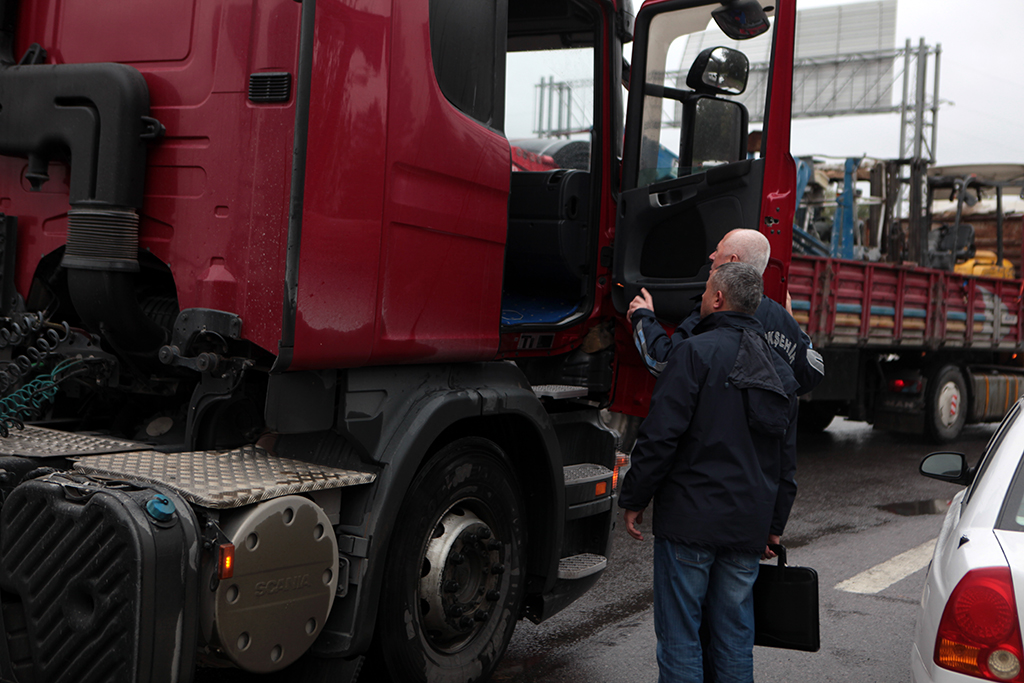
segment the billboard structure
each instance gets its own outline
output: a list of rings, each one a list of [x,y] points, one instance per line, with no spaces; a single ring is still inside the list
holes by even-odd
[[[875,0],[856,4],[801,10],[797,12],[796,57],[794,68],[793,118],[804,118],[889,113],[901,113],[900,157],[934,160],[937,134],[940,46],[930,47],[923,40],[914,48],[908,40],[903,48],[896,48],[895,35],[897,0]],[[728,39],[713,29],[689,37],[679,58],[680,70],[666,73],[664,82],[685,90],[687,70],[702,49],[723,45],[740,49],[752,60],[746,92],[735,98],[747,106],[752,124],[760,123],[767,86],[771,33],[740,43]],[[541,137],[554,137],[589,126],[587,108],[571,104],[592,101],[592,82],[557,83],[552,79],[537,84],[536,134]],[[679,126],[679,111],[667,107],[665,127]],[[933,61],[933,78],[929,78],[928,61]]]
[[[901,113],[900,157],[934,160],[937,132],[940,46],[930,47],[923,40],[914,48],[909,39],[903,48],[896,48],[895,35],[897,0],[879,0],[870,2],[797,11],[796,58],[794,66],[793,118],[825,117],[882,113]],[[767,87],[770,38],[767,34],[741,45],[752,61],[747,90],[737,98],[747,106],[752,123],[759,122]],[[675,74],[678,83],[685,83],[686,69],[704,48],[722,44],[739,49],[739,43],[724,40],[712,30],[691,37],[680,60],[681,70]],[[928,76],[928,63],[933,58],[933,81]]]

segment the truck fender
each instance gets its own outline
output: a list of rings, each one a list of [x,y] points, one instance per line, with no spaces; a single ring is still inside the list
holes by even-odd
[[[553,423],[519,369],[510,363],[480,363],[454,366],[407,366],[348,370],[340,393],[338,428],[364,456],[381,464],[380,474],[360,509],[342,513],[342,527],[360,541],[350,546],[342,533],[338,546],[358,548],[365,561],[359,563],[358,586],[354,600],[339,600],[313,650],[317,655],[349,657],[367,651],[373,632],[380,595],[379,573],[371,570],[386,560],[390,537],[397,523],[399,509],[415,475],[431,454],[443,445],[463,435],[488,436],[486,428],[502,418],[512,418],[520,429],[528,425],[529,439],[541,447],[533,462],[543,465],[530,470],[529,488],[543,490],[548,503],[541,509],[530,509],[527,527],[534,536],[528,546],[547,549],[538,557],[529,557],[528,572],[545,576],[545,588],[555,581],[564,525],[562,456]],[[512,467],[521,472],[525,465],[516,454],[509,454]],[[360,523],[350,526],[345,522],[361,514]],[[374,411],[366,410],[369,402],[377,402]]]

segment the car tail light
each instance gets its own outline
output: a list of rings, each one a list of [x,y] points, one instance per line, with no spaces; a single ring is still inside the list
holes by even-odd
[[[630,461],[630,456],[621,452],[617,452],[612,478],[612,489],[617,490],[620,473],[620,469],[628,465]]]
[[[967,573],[955,587],[944,609],[937,633],[934,660],[940,667],[984,679],[999,681],[1024,681],[1022,673],[1022,640],[1010,570],[1004,566],[972,570]]]

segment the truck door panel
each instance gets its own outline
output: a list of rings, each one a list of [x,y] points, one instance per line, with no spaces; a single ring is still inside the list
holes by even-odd
[[[686,316],[694,306],[692,298],[702,292],[709,268],[708,257],[724,234],[732,228],[756,225],[763,174],[763,162],[746,160],[703,173],[632,189],[622,194],[615,255],[616,279],[625,286],[617,288],[616,296],[627,304],[645,286],[655,298],[659,317],[675,322]]]
[[[624,141],[621,203],[618,211],[613,264],[613,303],[621,313],[643,286],[653,294],[657,315],[674,322],[688,312],[690,296],[700,292],[707,275],[707,258],[725,233],[735,228],[761,229],[771,240],[775,231],[766,229],[760,218],[769,190],[774,196],[785,183],[774,177],[785,164],[776,163],[776,156],[788,156],[788,121],[788,92],[778,96],[770,86],[791,66],[791,56],[775,66],[767,83],[747,83],[745,63],[766,59],[772,48],[770,32],[750,40],[732,41],[712,20],[712,12],[722,5],[698,0],[663,0],[645,3],[637,15]],[[748,105],[757,110],[755,118],[772,124],[763,158],[747,149]],[[719,71],[708,71],[708,56],[741,65],[734,74],[736,86],[717,79]],[[775,118],[768,119],[768,101],[781,110]],[[793,9],[785,2],[787,19]],[[765,187],[771,169],[770,190]]]
[[[784,296],[785,267],[789,256],[785,227],[795,179],[789,148],[789,126],[792,62],[791,42],[795,23],[795,7],[791,0],[780,0],[769,21],[774,31],[751,40],[733,41],[715,28],[711,13],[723,4],[698,0],[648,0],[636,16],[623,147],[622,176],[612,260],[612,303],[621,314],[643,287],[653,295],[655,314],[667,324],[676,324],[694,308],[694,297],[703,291],[710,268],[709,256],[723,235],[734,228],[758,229],[769,238],[774,254],[765,275],[766,292],[777,299]],[[716,89],[699,65],[690,75],[691,66],[701,62],[696,53],[722,47],[744,52],[751,65],[771,58],[765,90],[747,84],[747,90],[764,94],[765,100],[743,99],[735,90]],[[627,328],[616,334],[616,376],[612,410],[645,416],[653,380],[638,358]],[[766,141],[761,150],[747,150],[748,117],[762,122]]]
[[[388,44],[391,24],[390,7],[384,3],[363,3],[358,9],[348,3],[318,2],[312,71],[296,312],[293,369],[359,365],[366,362],[372,350],[380,272],[381,226],[384,190],[389,78]]]
[[[498,344],[502,262],[506,232],[510,158],[508,142],[494,126],[501,122],[481,123],[460,110],[438,83],[438,71],[453,57],[444,44],[433,51],[429,3],[419,2],[380,7],[382,22],[367,22],[365,31],[352,31],[354,9],[332,8],[331,36],[317,37],[321,51],[315,56],[306,193],[316,196],[315,217],[307,215],[303,227],[293,368],[331,367],[418,361],[481,360],[494,357]],[[494,31],[504,36],[504,2],[494,11]],[[318,3],[318,26],[327,31],[325,12],[331,3]],[[503,41],[494,40],[494,64],[504,61]],[[504,69],[482,63],[476,73],[495,75]],[[504,88],[493,89],[497,103]]]
[[[714,29],[710,12],[721,5],[681,0],[668,0],[658,3],[646,3],[637,17],[624,148],[622,192],[617,221],[613,263],[613,303],[621,313],[643,287],[653,295],[657,315],[675,323],[692,309],[692,297],[701,292],[707,277],[710,254],[725,233],[737,227],[757,228],[764,174],[763,162],[745,158],[748,111],[739,101],[690,88],[688,74],[695,55],[689,50],[690,34],[705,47],[738,45]]]

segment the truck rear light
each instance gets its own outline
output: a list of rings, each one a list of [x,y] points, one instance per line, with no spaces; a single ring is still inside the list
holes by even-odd
[[[630,456],[624,453],[618,452],[616,456],[615,464],[613,469],[612,482],[612,487],[613,491],[617,490],[620,473],[620,468],[627,467],[630,461]]]
[[[220,580],[229,579],[233,577],[235,549],[234,544],[228,543],[219,545],[218,574]]]
[[[954,589],[944,609],[937,632],[934,661],[940,667],[983,679],[1001,681],[1024,681],[1021,671],[1022,647],[1021,632],[1010,570],[1004,566],[971,570],[965,575]]]
[[[897,379],[893,379],[889,381],[889,391],[892,393],[919,393],[922,389],[923,384],[922,380],[919,378],[915,380]]]

